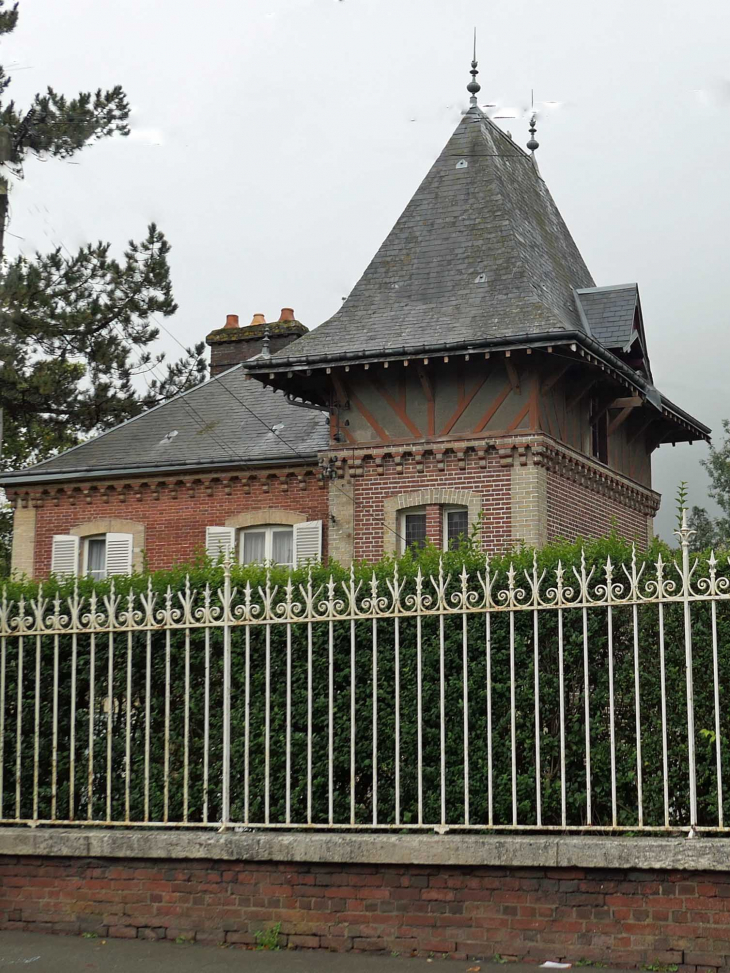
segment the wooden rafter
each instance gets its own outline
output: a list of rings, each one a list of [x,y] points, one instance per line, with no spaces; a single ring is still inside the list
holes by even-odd
[[[459,403],[449,419],[441,431],[440,435],[447,435],[462,416],[478,393],[484,385],[489,375],[488,370],[464,398],[460,399]]]

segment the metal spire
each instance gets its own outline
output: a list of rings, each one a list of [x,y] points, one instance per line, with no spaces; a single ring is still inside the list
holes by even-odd
[[[536,130],[536,120],[537,114],[534,109],[534,89],[531,93],[531,108],[530,125],[529,129],[531,138],[527,143],[527,148],[534,154],[535,150],[539,148],[539,144],[535,138]]]
[[[472,77],[472,81],[467,86],[467,90],[470,94],[470,104],[473,108],[477,106],[477,94],[481,89],[481,85],[477,82],[476,78],[479,73],[477,69],[478,63],[476,57],[476,26],[474,32],[474,41],[473,56],[470,73]]]

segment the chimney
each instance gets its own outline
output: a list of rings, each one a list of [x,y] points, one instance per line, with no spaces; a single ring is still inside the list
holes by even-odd
[[[283,308],[278,321],[266,324],[264,314],[255,312],[249,326],[239,327],[239,315],[231,314],[227,315],[225,325],[208,334],[205,341],[211,348],[210,373],[212,377],[261,353],[263,349],[263,339],[267,330],[269,335],[269,350],[272,355],[284,347],[308,332],[307,328],[295,319],[294,312],[292,308]]]

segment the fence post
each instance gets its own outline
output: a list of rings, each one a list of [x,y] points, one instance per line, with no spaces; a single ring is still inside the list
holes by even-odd
[[[226,831],[230,819],[230,779],[231,745],[230,729],[231,701],[230,697],[231,687],[231,560],[230,554],[226,554],[223,565],[224,573],[223,602],[223,729],[222,785],[221,831]]]
[[[680,541],[682,556],[682,595],[683,601],[686,668],[687,717],[688,729],[688,751],[690,798],[690,826],[693,832],[697,825],[697,798],[694,709],[692,637],[690,603],[690,583],[691,575],[689,555],[689,542],[696,532],[687,526],[687,511],[683,508],[681,526],[675,533]]]

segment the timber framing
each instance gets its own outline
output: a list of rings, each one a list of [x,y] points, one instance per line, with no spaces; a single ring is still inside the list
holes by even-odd
[[[322,382],[315,377],[318,370],[333,374],[336,367],[368,367],[379,363],[384,368],[389,364],[417,359],[434,363],[480,354],[485,357],[501,352],[508,358],[515,351],[540,351],[550,355],[560,349],[560,355],[570,357],[573,364],[583,363],[599,368],[604,376],[625,387],[630,393],[644,396],[674,427],[662,442],[709,440],[710,429],[662,396],[647,379],[590,336],[578,331],[559,331],[520,337],[488,339],[473,342],[466,347],[460,342],[440,342],[433,345],[407,346],[362,352],[358,351],[323,357],[275,355],[264,364],[259,359],[246,363],[245,367],[264,384],[279,388],[295,386],[298,397],[326,406],[321,392]]]

